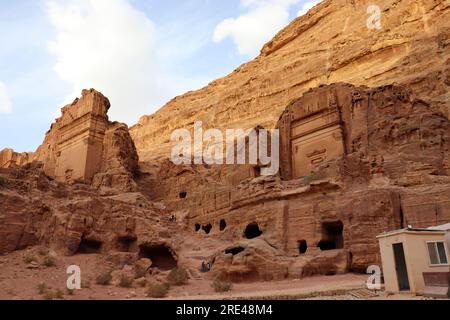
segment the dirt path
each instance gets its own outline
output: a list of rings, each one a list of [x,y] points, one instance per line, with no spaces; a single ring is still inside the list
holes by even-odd
[[[111,266],[106,256],[91,254],[79,255],[71,257],[57,257],[55,266],[44,266],[42,262],[44,257],[39,248],[33,248],[0,257],[0,300],[40,300],[45,299],[45,295],[41,288],[45,287],[45,292],[54,292],[58,290],[63,294],[62,298],[68,300],[104,300],[147,299],[146,288],[137,287],[129,288],[121,288],[117,286],[103,286],[96,284],[96,279],[99,274]],[[203,279],[191,279],[188,285],[171,288],[167,299],[178,300],[200,300],[216,299],[220,300],[263,299],[287,299],[291,300],[304,299],[358,299],[350,293],[365,289],[366,275],[347,274],[343,275],[324,277],[316,277],[297,280],[234,284],[231,293],[221,294],[216,294],[211,286],[211,281]],[[82,275],[83,289],[72,293],[66,289],[66,283],[68,276],[65,271],[69,265],[77,265],[81,267]],[[372,299],[393,298],[382,295],[367,297]],[[410,299],[410,296],[400,296],[399,299]],[[30,257],[39,262],[30,263]],[[163,273],[157,277],[164,277]]]

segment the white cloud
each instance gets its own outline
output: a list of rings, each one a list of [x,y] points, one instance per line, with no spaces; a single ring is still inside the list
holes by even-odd
[[[1,82],[0,83],[0,113],[11,113],[12,111],[12,104],[9,96],[8,91],[5,85]]]
[[[232,38],[238,49],[238,52],[242,55],[256,56],[263,45],[268,41],[279,31],[289,23],[289,10],[291,6],[300,2],[300,0],[241,0],[241,5],[248,10],[246,13],[236,18],[232,18],[226,19],[216,26],[213,38],[214,42],[219,43],[228,37]]]
[[[49,49],[56,59],[55,70],[59,77],[73,86],[73,91],[67,98],[67,102],[73,101],[84,88],[94,88],[100,91],[110,99],[112,106],[109,113],[111,119],[134,124],[142,114],[149,114],[165,102],[180,89],[180,85],[176,83],[173,77],[163,69],[163,64],[157,51],[157,37],[154,24],[144,14],[133,7],[128,0],[46,0],[47,15],[56,31],[56,38],[49,45]]]
[[[322,1],[320,0],[316,0],[314,1],[309,1],[305,3],[304,4],[302,8],[299,11],[297,15],[299,17],[306,14],[307,12],[320,2]]]

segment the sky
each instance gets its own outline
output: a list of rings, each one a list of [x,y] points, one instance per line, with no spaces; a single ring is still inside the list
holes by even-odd
[[[79,97],[83,88],[96,88],[111,100],[110,120],[124,122],[131,126],[137,122],[141,116],[152,114],[173,98],[190,90],[199,89],[215,79],[227,75],[242,64],[257,56],[262,46],[296,17],[305,13],[320,1],[289,0],[53,0],[0,0],[0,150],[8,146],[19,152],[34,151],[41,143],[52,122],[59,116],[61,107]]]

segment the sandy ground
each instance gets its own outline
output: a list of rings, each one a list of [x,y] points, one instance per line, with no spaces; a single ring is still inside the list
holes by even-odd
[[[111,267],[105,256],[88,254],[69,257],[56,257],[56,265],[49,267],[42,266],[42,262],[45,256],[39,248],[33,248],[0,257],[0,300],[40,300],[45,299],[45,294],[38,289],[45,283],[46,292],[54,292],[59,289],[64,294],[63,299],[70,300],[104,300],[147,299],[146,288],[135,287],[131,288],[121,288],[117,286],[102,286],[96,284],[96,279],[99,274]],[[344,275],[325,277],[315,277],[299,280],[234,284],[231,293],[219,294],[215,293],[209,280],[190,280],[188,285],[171,288],[167,299],[184,299],[188,300],[225,299],[235,300],[246,299],[289,299],[293,300],[306,299],[323,299],[346,300],[369,299],[422,299],[409,295],[387,296],[382,292],[374,294],[365,289],[365,282],[368,276],[348,274]],[[82,271],[83,289],[71,293],[66,288],[67,275],[66,270],[69,265],[78,265]],[[29,257],[35,257],[37,262],[29,264]],[[164,277],[164,273],[157,276]]]

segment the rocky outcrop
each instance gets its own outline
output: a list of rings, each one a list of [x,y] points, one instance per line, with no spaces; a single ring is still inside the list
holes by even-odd
[[[39,162],[43,164],[44,172],[50,177],[61,182],[80,182],[94,185],[98,188],[112,188],[125,192],[132,191],[136,189],[133,177],[138,167],[138,158],[134,143],[129,134],[128,127],[124,124],[109,122],[107,114],[110,107],[109,100],[96,90],[83,90],[81,98],[77,99],[71,104],[61,108],[61,117],[57,119],[45,136],[43,144],[33,154],[17,154],[7,148],[0,153],[1,160],[0,167],[5,168],[15,165],[22,165],[33,162]]]
[[[14,152],[14,150],[7,148],[6,148],[0,151],[0,168],[9,168],[15,166],[21,166],[25,164],[30,162],[32,158],[33,160],[34,154],[32,153],[20,153]]]
[[[275,279],[352,271],[365,272],[368,265],[380,263],[376,236],[384,231],[402,228],[409,224],[419,228],[450,222],[448,206],[449,166],[449,101],[450,53],[448,49],[450,28],[450,3],[439,0],[415,1],[382,0],[375,3],[381,8],[381,30],[367,28],[369,1],[324,0],[304,16],[295,20],[264,47],[257,58],[204,88],[175,98],[153,115],[144,117],[130,130],[142,162],[143,172],[138,182],[141,191],[155,201],[163,201],[176,216],[184,219],[192,233],[203,240],[214,239],[233,244],[208,255],[213,274],[236,281],[245,281],[256,277],[260,279]],[[171,147],[170,136],[175,129],[192,127],[192,123],[201,120],[204,127],[224,130],[230,128],[278,127],[281,131],[281,176],[260,177],[258,166],[220,166],[194,165],[176,166],[168,162]]]
[[[128,128],[125,124],[115,123],[110,125],[110,128],[105,132],[105,136],[103,142],[103,150],[100,169],[93,179],[93,186],[99,188],[104,187],[113,188],[125,192],[136,190],[136,185],[133,178],[138,168],[138,161],[139,161],[134,143],[129,134]]]
[[[67,184],[48,179],[41,166],[27,165],[22,167],[4,171],[1,176],[4,182],[0,188],[0,254],[4,254],[38,244],[44,245],[63,255],[72,255],[80,253],[108,253],[117,259],[118,264],[128,256],[128,263],[147,257],[148,253],[139,249],[166,244],[168,248],[177,245],[171,238],[176,226],[167,219],[168,213],[149,202],[141,193],[124,193],[112,196],[100,196],[98,190],[85,184]]]
[[[133,265],[143,273],[149,268],[168,270],[177,265],[185,266],[193,277],[220,278],[236,281],[275,280],[323,274],[329,275],[350,272],[365,272],[369,265],[381,263],[376,235],[411,224],[415,227],[427,227],[450,222],[450,191],[449,50],[450,6],[446,1],[432,0],[419,1],[381,0],[376,4],[382,8],[382,29],[367,29],[367,1],[326,0],[283,30],[263,48],[259,57],[203,89],[175,98],[153,116],[145,116],[128,132],[126,125],[108,122],[109,99],[93,89],[83,91],[82,97],[62,109],[62,115],[53,125],[35,154],[19,155],[7,150],[0,154],[4,170],[0,170],[0,254],[41,243],[67,255],[89,252],[109,254],[113,263]],[[196,120],[202,120],[205,128],[279,128],[281,134],[280,173],[262,177],[260,165],[176,165],[170,162],[170,135],[176,128],[190,128]],[[140,173],[135,175],[140,153]]]
[[[324,0],[306,15],[295,20],[263,48],[260,57],[243,65],[226,77],[214,81],[204,88],[175,98],[153,115],[141,117],[139,123],[130,129],[142,162],[170,156],[169,138],[172,132],[179,128],[190,128],[195,121],[202,120],[205,126],[222,129],[231,128],[249,129],[260,125],[267,128],[274,128],[280,115],[290,102],[300,97],[311,88],[338,82],[375,87],[395,83],[407,85],[418,97],[436,102],[439,109],[448,117],[449,113],[450,57],[449,43],[450,17],[450,5],[448,1],[436,0],[417,1],[381,0],[376,2],[382,13],[380,30],[367,28],[367,9],[374,1]]]
[[[286,277],[344,273],[348,271],[364,272],[369,265],[380,263],[379,252],[376,236],[388,230],[400,229],[412,223],[415,227],[428,227],[450,221],[448,206],[450,180],[449,175],[450,120],[440,111],[439,104],[420,99],[406,87],[393,85],[371,88],[340,83],[312,89],[291,103],[279,117],[281,168],[278,176],[259,176],[258,167],[242,166],[174,165],[168,161],[154,162],[152,166],[143,164],[141,177],[137,181],[141,191],[153,200],[165,203],[170,210],[187,224],[188,231],[202,239],[215,239],[231,245],[208,255],[214,275],[237,281],[246,281],[254,279],[282,279]]]

